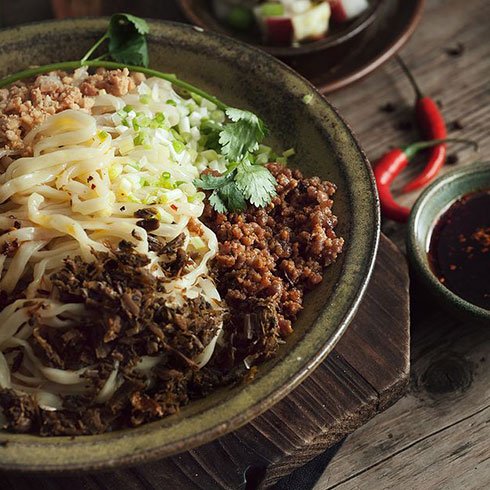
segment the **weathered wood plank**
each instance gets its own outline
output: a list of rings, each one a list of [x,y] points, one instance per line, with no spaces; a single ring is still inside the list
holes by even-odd
[[[409,395],[394,407],[377,417],[349,438],[316,486],[316,490],[359,488],[365,489],[398,488],[421,488],[429,490],[442,488],[481,489],[489,487],[490,471],[488,460],[490,449],[484,443],[490,435],[490,429],[487,423],[490,400],[488,358],[490,339],[488,328],[461,321],[447,313],[425,296],[426,292],[419,284],[412,285],[412,382]],[[488,83],[490,71],[490,4],[484,0],[453,1],[431,0],[418,31],[402,53],[427,93],[442,101],[447,121],[461,120],[465,129],[450,134],[473,138],[480,142],[480,158],[488,159],[490,152],[490,92]],[[379,111],[379,106],[388,101],[406,109],[412,99],[408,86],[395,62],[391,62],[367,80],[330,97],[355,129],[369,156],[376,157],[390,144],[399,144],[411,140],[411,134],[394,130],[393,123],[405,120],[408,114],[405,110],[389,115]],[[403,245],[405,228],[388,221],[383,228],[398,244]],[[427,381],[435,377],[437,383],[447,380],[449,392],[439,394],[427,392]],[[457,58],[448,57],[445,50],[462,42],[466,48],[464,54]],[[460,165],[470,164],[476,157],[471,151],[460,153]],[[410,205],[417,192],[400,199]],[[471,386],[463,391],[460,386],[472,377]],[[429,371],[433,374],[422,383],[423,374]],[[474,431],[466,422],[476,424],[480,433]],[[410,173],[400,178],[400,187],[409,177]]]
[[[449,130],[450,137],[466,137],[478,141],[480,150],[478,154],[469,149],[458,152],[459,160],[458,166],[468,165],[478,159],[490,159],[490,94],[489,85],[490,63],[490,2],[486,0],[428,0],[426,10],[418,29],[401,54],[413,72],[424,92],[442,103],[442,110],[448,124],[457,120],[464,124],[464,130]],[[390,147],[406,144],[421,138],[415,126],[409,132],[397,129],[401,123],[412,121],[414,96],[413,91],[397,63],[391,60],[366,79],[338,92],[327,96],[351,125],[372,162]],[[395,183],[395,196],[402,204],[412,205],[419,192],[402,195],[397,190],[422,169],[423,161],[422,157],[408,167]],[[405,227],[388,220],[384,223],[383,230],[403,251],[404,247]],[[453,57],[447,54],[448,48],[455,47],[461,42],[465,48],[462,57]],[[397,109],[395,113],[387,114],[379,109],[388,102],[393,103]],[[447,165],[442,174],[455,167]],[[451,145],[449,154],[459,146]]]
[[[335,486],[325,487],[341,490],[373,489],[384,490],[399,488],[461,490],[482,490],[490,487],[490,455],[488,449],[488,435],[490,411],[490,405],[480,411],[459,422],[415,443],[404,451],[391,457],[389,463],[374,466],[362,474],[362,478],[357,478]]]
[[[467,428],[463,422],[487,410],[490,405],[490,388],[488,381],[490,374],[490,365],[488,357],[490,350],[490,338],[488,326],[452,319],[443,312],[434,312],[421,321],[413,333],[411,382],[409,394],[396,405],[373,420],[350,437],[330,465],[315,490],[335,488],[343,482],[354,486],[365,482],[365,474],[375,470],[382,474],[389,474],[392,470],[397,472],[399,458],[404,458],[404,464],[410,467],[421,464],[420,468],[425,467],[426,489],[440,488],[437,472],[433,471],[433,465],[439,465],[441,452],[451,453],[454,449],[447,446],[440,448],[439,435],[448,432],[444,436],[466,444],[467,451],[474,452],[475,462],[479,460],[479,446],[473,435],[467,433]],[[456,471],[448,467],[444,472],[449,472],[456,481],[464,472],[472,472],[477,484],[481,476],[470,459],[465,459]],[[431,443],[424,451],[424,460],[412,457],[411,448],[431,439]],[[412,482],[411,476],[400,477],[400,489]],[[488,441],[490,426],[481,425],[484,437]],[[490,447],[486,444],[486,457],[490,457]],[[471,488],[485,488],[484,485]]]

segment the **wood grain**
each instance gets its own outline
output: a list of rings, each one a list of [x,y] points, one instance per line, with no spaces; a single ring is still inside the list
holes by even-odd
[[[368,421],[402,396],[408,382],[409,312],[408,307],[408,273],[404,258],[388,239],[382,237],[379,255],[367,295],[350,327],[333,352],[310,377],[288,396],[268,411],[237,431],[194,450],[158,462],[113,472],[73,477],[37,477],[5,474],[1,477],[15,490],[39,488],[63,490],[111,489],[146,490],[150,489],[195,490],[249,490],[269,487],[279,479],[305,463]]]
[[[490,415],[489,359],[490,345],[490,327],[462,321],[445,312],[427,296],[427,291],[416,282],[411,286],[412,308],[412,370],[409,394],[396,405],[367,424],[349,438],[317,484],[314,490],[341,489],[375,490],[406,488],[429,490],[482,490],[490,487]],[[401,54],[411,67],[425,92],[440,101],[447,121],[460,121],[465,128],[450,131],[451,136],[468,137],[477,140],[480,145],[479,155],[467,150],[459,153],[459,166],[470,165],[475,159],[490,160],[490,28],[490,3],[486,0],[429,0],[426,12],[417,32]],[[419,137],[416,130],[405,132],[396,129],[396,125],[411,118],[412,93],[397,64],[391,61],[366,80],[329,97],[354,128],[369,156],[374,160],[389,146],[406,143]],[[382,228],[400,247],[404,247],[405,227],[386,220]],[[396,187],[400,187],[421,168],[418,163],[402,175]],[[448,56],[447,49],[455,47],[461,42],[466,49],[461,57]],[[379,108],[389,100],[399,108],[393,115],[381,112]],[[397,197],[406,204],[411,204],[419,193]],[[444,173],[455,166],[446,166]]]
[[[412,353],[412,370],[409,394],[394,407],[377,417],[349,438],[329,467],[315,489],[324,490],[334,488],[353,489],[373,478],[377,478],[377,488],[393,488],[393,481],[400,481],[400,488],[417,478],[421,483],[425,479],[427,486],[415,486],[411,488],[465,488],[484,489],[490,485],[490,450],[488,444],[490,425],[490,391],[488,384],[490,373],[490,334],[487,326],[451,319],[443,312],[432,312],[419,322],[413,332]],[[469,474],[474,476],[473,486],[464,486]],[[481,433],[476,432],[473,427],[478,427]],[[361,488],[375,488],[369,485]],[[410,469],[401,471],[403,466]],[[488,470],[483,471],[482,464]]]
[[[479,142],[479,153],[450,144],[449,154],[458,150],[459,166],[469,165],[476,160],[490,160],[490,83],[490,2],[486,0],[428,0],[427,7],[417,31],[400,54],[412,70],[422,90],[442,104],[442,111],[449,127],[449,137],[468,138]],[[329,99],[346,119],[357,135],[370,160],[374,162],[390,147],[402,145],[422,139],[413,120],[414,93],[396,61],[392,60],[366,79],[338,92],[328,95]],[[402,204],[412,205],[420,192],[414,192],[403,195],[398,190],[422,169],[424,161],[423,155],[410,165],[396,181],[394,187],[394,195]],[[386,219],[382,230],[404,251],[405,227]],[[457,47],[460,42],[464,47],[463,56],[455,57],[448,54],[448,49]],[[397,108],[395,112],[389,114],[380,110],[389,101]],[[464,127],[458,131],[452,126],[458,120]],[[412,130],[399,129],[407,123],[412,124]],[[455,165],[446,165],[442,174],[452,169]]]

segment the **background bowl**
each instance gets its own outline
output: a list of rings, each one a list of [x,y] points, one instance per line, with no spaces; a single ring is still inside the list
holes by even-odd
[[[286,66],[262,52],[231,39],[186,25],[150,20],[149,46],[151,66],[172,73],[213,93],[229,104],[254,110],[267,122],[274,138],[271,142],[279,148],[295,147],[298,155],[290,162],[309,175],[318,175],[338,184],[334,210],[339,217],[338,233],[346,239],[345,250],[336,264],[328,268],[323,283],[305,298],[305,308],[295,325],[295,331],[274,359],[262,365],[255,380],[244,386],[222,389],[202,400],[193,402],[176,415],[141,427],[94,436],[40,438],[34,435],[0,433],[0,469],[35,471],[94,470],[169,456],[207,442],[244,424],[271,406],[299,384],[325,357],[339,339],[354,315],[363,295],[373,267],[379,238],[379,208],[376,190],[370,166],[348,126],[312,85]],[[0,75],[4,76],[30,65],[81,58],[88,48],[107,28],[107,19],[77,19],[31,25],[0,31]],[[303,102],[306,95],[311,96],[311,103]]]
[[[325,38],[316,41],[301,43],[298,47],[268,45],[257,41],[261,37],[258,29],[247,32],[243,32],[226,25],[215,17],[211,0],[178,0],[179,5],[189,21],[195,25],[231,36],[260,48],[273,55],[282,59],[287,59],[328,50],[346,43],[359,35],[372,24],[375,19],[382,0],[371,0],[369,9],[358,17],[344,24],[337,25],[332,21],[328,33]]]
[[[471,192],[481,189],[490,188],[490,161],[460,168],[450,172],[439,178],[422,193],[414,205],[408,224],[407,250],[412,268],[423,283],[439,300],[442,304],[456,312],[461,316],[483,321],[490,322],[490,311],[474,305],[458,296],[442,284],[434,274],[429,264],[427,253],[429,247],[432,231],[439,217],[458,199]]]

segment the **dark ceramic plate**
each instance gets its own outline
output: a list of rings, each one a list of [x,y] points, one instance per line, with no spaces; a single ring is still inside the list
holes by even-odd
[[[189,21],[195,25],[231,36],[260,48],[279,58],[295,58],[299,56],[325,51],[340,45],[356,37],[372,24],[383,0],[371,0],[370,8],[364,13],[352,21],[341,25],[332,24],[326,37],[320,40],[303,43],[296,47],[267,45],[262,43],[257,43],[257,39],[260,39],[260,31],[241,32],[226,25],[218,20],[214,14],[211,0],[178,0],[179,5]]]
[[[322,60],[318,59],[304,60],[304,64],[296,66],[293,62],[289,64],[307,78],[323,93],[329,93],[349,85],[373,72],[397,53],[411,37],[421,19],[426,0],[382,0],[375,21],[362,33],[362,37],[341,45],[343,49],[332,53],[332,60],[326,57]]]
[[[425,0],[376,0],[368,13],[344,27],[332,32],[323,40],[305,44],[298,48],[271,47],[262,45],[258,46],[283,60],[308,79],[323,93],[328,93],[348,85],[369,74],[388,60],[406,43],[413,33],[421,18]],[[236,36],[236,32],[222,26],[212,14],[209,0],[178,0],[183,12],[191,22],[205,28]],[[254,39],[242,35],[241,39],[254,45]]]
[[[262,365],[255,380],[246,385],[221,390],[202,400],[193,402],[176,415],[141,427],[94,436],[42,438],[34,435],[0,433],[0,469],[27,471],[64,471],[101,469],[160,458],[186,450],[209,441],[241,426],[270,407],[300,383],[328,354],[342,335],[354,315],[363,295],[373,267],[379,236],[379,205],[370,165],[347,125],[322,96],[305,80],[274,58],[237,41],[211,33],[202,32],[188,25],[151,21],[149,43],[151,66],[172,73],[215,94],[228,103],[256,111],[267,122],[274,138],[271,142],[281,148],[295,147],[298,155],[290,164],[300,167],[307,175],[318,175],[339,185],[334,210],[339,217],[338,233],[346,239],[346,249],[336,264],[327,269],[324,282],[306,297],[305,307],[295,326],[295,331],[279,352],[277,358]],[[80,19],[30,25],[0,31],[0,76],[31,65],[79,58],[106,28],[108,19]],[[309,105],[302,101],[305,95],[312,95]]]

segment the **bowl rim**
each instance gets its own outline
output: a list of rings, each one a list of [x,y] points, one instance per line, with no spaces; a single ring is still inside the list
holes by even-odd
[[[476,305],[464,299],[442,284],[437,278],[430,267],[427,258],[427,251],[417,238],[417,230],[420,225],[420,221],[426,210],[427,205],[433,196],[441,191],[447,184],[465,180],[469,175],[480,174],[490,175],[490,162],[478,162],[469,166],[458,168],[448,172],[431,183],[420,195],[414,205],[409,217],[407,229],[407,251],[411,262],[418,276],[422,278],[426,285],[441,299],[461,311],[477,319],[490,321],[490,311]],[[459,199],[471,191],[458,192],[449,197],[439,212],[436,219],[431,224],[425,236],[430,237],[437,221],[448,208]],[[487,188],[475,186],[474,191]]]
[[[293,58],[304,55],[316,53],[339,45],[348,41],[369,27],[375,21],[382,3],[386,0],[371,0],[375,2],[368,7],[368,11],[362,14],[357,18],[353,20],[347,28],[331,35],[327,34],[324,38],[314,41],[303,43],[298,46],[277,46],[254,42],[250,43],[243,39],[232,36],[238,40],[260,49],[274,56],[282,58]],[[212,25],[208,24],[196,13],[192,7],[195,0],[177,0],[181,10],[190,22],[199,27],[217,32]],[[227,35],[225,31],[218,32],[223,35]],[[218,20],[215,21],[220,24]]]
[[[208,42],[234,49],[232,53],[227,53],[227,59],[246,52],[265,61],[277,71],[295,79],[313,98],[311,104],[318,104],[316,111],[318,121],[323,111],[331,111],[339,130],[347,137],[359,166],[349,168],[350,175],[363,173],[362,186],[366,192],[364,200],[351,201],[354,225],[367,218],[370,232],[362,234],[350,232],[351,243],[345,252],[347,257],[345,262],[350,268],[351,277],[348,281],[341,277],[329,300],[343,301],[344,306],[336,328],[330,337],[321,336],[319,330],[321,319],[326,317],[323,309],[305,337],[316,342],[314,351],[304,345],[304,340],[297,343],[286,360],[291,361],[290,356],[305,349],[307,356],[298,359],[293,372],[286,377],[274,373],[275,365],[268,373],[268,385],[262,379],[258,379],[256,391],[265,386],[274,385],[257,399],[250,399],[252,382],[232,397],[225,399],[222,405],[236,409],[232,416],[215,414],[210,423],[209,408],[187,418],[197,419],[194,423],[203,421],[208,425],[197,431],[182,431],[177,438],[173,429],[173,439],[155,442],[155,437],[165,431],[172,431],[173,427],[164,421],[150,423],[143,426],[94,436],[60,437],[44,437],[22,434],[0,433],[0,470],[38,473],[77,472],[107,469],[154,460],[170,456],[209,442],[242,426],[271,407],[301,383],[311,371],[319,365],[338,342],[356,313],[370,280],[374,266],[380,237],[380,216],[379,199],[371,166],[354,133],[335,108],[317,90],[310,82],[279,60],[259,49],[218,33],[200,30],[188,24],[152,19],[147,21],[154,32],[149,37],[149,44],[161,42],[172,31],[188,35],[197,41],[197,36],[206,36]],[[24,33],[28,36],[40,35],[51,28],[60,31],[70,28],[84,28],[83,35],[98,35],[106,27],[107,17],[53,20],[0,29],[0,39]],[[83,454],[83,458],[72,456],[68,463],[63,458],[69,456],[72,449],[79,449]],[[245,400],[250,400],[250,405],[244,410],[237,410],[238,402]],[[185,417],[175,424],[181,429],[190,429]],[[339,299],[340,288],[349,291],[348,300]],[[97,445],[99,450],[105,449],[103,459],[97,456]],[[33,451],[38,459],[28,458],[29,450]],[[336,148],[335,141],[331,140],[331,144]],[[142,444],[153,443],[151,447]],[[359,256],[363,260],[359,266]],[[202,417],[203,412],[208,418]]]

